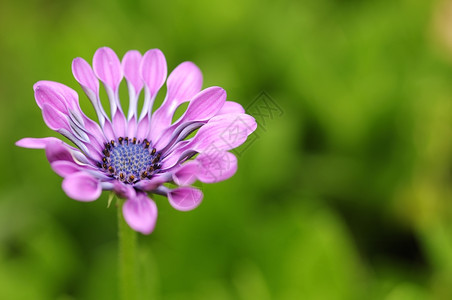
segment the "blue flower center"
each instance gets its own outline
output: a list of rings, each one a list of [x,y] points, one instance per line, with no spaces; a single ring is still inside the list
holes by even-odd
[[[143,179],[150,179],[160,168],[160,160],[161,154],[157,152],[155,148],[150,148],[150,143],[145,139],[143,142],[139,141],[135,138],[132,139],[119,137],[117,141],[112,140],[110,143],[105,144],[105,148],[103,151],[104,156],[98,165],[111,177],[115,178],[125,183],[133,184]]]

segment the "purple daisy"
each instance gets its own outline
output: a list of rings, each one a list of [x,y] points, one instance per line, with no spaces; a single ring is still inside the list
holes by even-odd
[[[53,170],[63,178],[62,188],[69,197],[81,201],[93,201],[99,198],[103,190],[113,191],[119,196],[126,199],[123,206],[124,218],[131,228],[144,234],[153,232],[157,216],[157,206],[148,194],[158,194],[166,196],[173,207],[184,212],[199,206],[204,194],[192,185],[196,180],[206,183],[222,181],[232,176],[237,171],[237,159],[229,150],[241,145],[257,126],[254,118],[246,114],[240,104],[226,100],[226,92],[221,87],[210,87],[202,90],[202,73],[193,62],[184,62],[177,66],[167,78],[167,66],[163,52],[154,48],[142,55],[136,50],[128,51],[121,61],[112,49],[105,47],[97,50],[94,55],[92,68],[83,58],[73,59],[72,72],[94,107],[100,124],[94,122],[83,113],[79,105],[78,94],[72,89],[60,83],[49,81],[39,81],[34,86],[35,99],[49,128],[61,134],[73,143],[74,147],[55,137],[37,138],[23,138],[15,144],[27,148],[45,149],[47,158]],[[125,76],[129,94],[128,113],[122,108],[119,97],[119,86]],[[99,79],[102,83],[108,96],[111,110],[109,116],[102,106],[99,95]],[[166,79],[167,95],[160,107],[153,111],[153,101]],[[179,119],[172,123],[175,111],[183,102],[189,102],[187,109]],[[141,114],[137,110],[139,95],[144,92]]]

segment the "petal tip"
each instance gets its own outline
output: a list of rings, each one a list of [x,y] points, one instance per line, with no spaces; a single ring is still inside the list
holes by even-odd
[[[203,193],[198,189],[191,187],[181,187],[170,191],[168,194],[168,199],[171,205],[176,209],[180,211],[189,211],[194,209],[199,206],[202,201],[203,197]]]
[[[62,187],[66,194],[71,198],[75,200],[86,202],[90,202],[98,199],[102,192],[102,189],[99,181],[95,178],[88,174],[81,172],[79,172],[68,176],[64,179],[62,183]]]
[[[127,224],[134,230],[143,234],[148,234],[152,233],[155,227],[156,222],[157,218],[157,207],[154,201],[148,198],[146,194],[139,194],[136,198],[132,198],[127,200],[124,204],[122,208],[124,218]]]

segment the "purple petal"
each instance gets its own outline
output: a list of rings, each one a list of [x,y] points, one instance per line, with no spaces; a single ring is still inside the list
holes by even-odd
[[[104,156],[101,151],[98,150],[98,148],[94,147],[93,144],[89,143],[84,143],[84,145],[87,149],[87,155],[92,159],[96,161],[101,161],[101,160]]]
[[[74,162],[74,157],[73,159],[72,151],[76,151],[69,148],[69,146],[61,141],[57,140],[58,141],[48,142],[45,148],[46,156],[49,162],[51,163],[55,161],[65,161]]]
[[[192,161],[183,165],[173,173],[173,179],[176,184],[181,186],[185,186],[190,185],[196,181],[196,176],[198,172],[198,165],[196,162]]]
[[[158,49],[151,49],[145,53],[141,61],[140,69],[141,77],[144,82],[145,86],[145,97],[143,106],[139,121],[149,115],[152,109],[153,102],[155,98],[157,93],[164,83],[167,75],[167,67],[165,58],[162,52]]]
[[[216,151],[223,151],[232,149],[237,147],[244,143],[249,135],[257,128],[257,125],[254,118],[245,114],[226,114],[213,117],[207,124],[201,127],[191,142],[187,147],[193,150],[201,153],[213,149]]]
[[[180,160],[182,154],[188,151],[189,151],[190,142],[188,141],[183,141],[181,142],[180,142],[167,153],[165,155],[161,162],[163,171],[164,170],[169,169],[175,166]]]
[[[139,70],[142,57],[140,53],[135,50],[131,50],[126,53],[122,60],[122,66],[125,77],[127,81],[129,93],[129,108],[128,117],[129,121],[132,117],[137,117],[137,108],[138,96],[141,91],[143,86],[143,82]]]
[[[50,143],[58,142],[63,143],[61,140],[53,137],[48,137],[44,138],[24,138],[20,140],[15,143],[16,145],[17,146],[25,148],[38,149],[44,149]]]
[[[61,134],[70,140],[80,149],[86,153],[91,153],[87,148],[97,150],[90,145],[88,135],[79,127],[74,122],[69,116],[58,111],[48,104],[44,104],[42,111],[44,121],[50,129],[54,130]]]
[[[124,56],[122,60],[122,66],[125,78],[128,82],[134,89],[135,94],[139,93],[143,86],[143,82],[140,76],[139,70],[142,57],[139,51],[132,50],[127,52]]]
[[[225,90],[219,87],[212,87],[205,89],[196,95],[194,99],[190,103],[186,111],[182,117],[175,123],[180,124],[184,122],[195,121],[204,121],[209,119],[215,115],[221,108],[224,104],[226,99],[226,94]]]
[[[171,123],[173,115],[167,108],[166,106],[160,106],[152,115],[150,126],[151,129],[149,135],[150,140],[155,141],[157,141],[162,135],[165,131],[167,129],[168,129]],[[171,131],[173,131],[177,128],[173,127]]]
[[[64,85],[58,83],[45,81],[41,81],[34,85],[35,93],[35,97],[39,107],[41,108],[44,120],[48,127],[64,135],[78,145],[81,141],[86,144],[89,140],[85,126],[84,120],[90,120],[81,112],[78,101],[78,95],[71,89]]]
[[[79,111],[79,107],[78,96],[76,92],[72,89],[63,84],[55,82],[49,81],[38,81],[34,86],[35,99],[39,107],[42,108],[44,104],[48,104],[52,106],[56,109],[64,113],[67,113],[68,109]]]
[[[81,86],[87,96],[91,102],[95,110],[99,120],[100,124],[103,125],[107,116],[99,98],[99,83],[98,79],[95,75],[91,67],[84,59],[80,58],[73,59],[72,69],[74,76]]]
[[[75,200],[82,201],[93,201],[99,198],[102,192],[100,181],[88,174],[83,172],[78,172],[68,176],[63,180],[62,187],[66,194],[71,198]]]
[[[74,163],[73,163],[69,161],[61,160],[63,161],[55,161],[51,163],[51,167],[55,173],[64,178],[72,174],[76,173],[80,171],[80,167]]]
[[[67,106],[63,98],[51,88],[49,86],[43,85],[38,85],[38,83],[37,83],[34,90],[36,102],[41,109],[43,109],[43,106],[47,104],[51,106],[57,110],[61,112],[67,112]]]
[[[203,193],[199,190],[195,188],[191,187],[180,187],[169,191],[168,196],[169,201],[172,206],[176,209],[182,211],[188,211],[193,209],[197,207],[201,202],[203,197]]]
[[[78,125],[70,116],[68,119],[67,117],[69,128],[70,126],[71,132],[71,133],[81,141],[86,144],[87,143],[89,143],[89,138],[84,129],[84,126]]]
[[[200,92],[202,84],[202,74],[198,67],[191,62],[183,62],[172,71],[167,80],[167,97],[161,106],[156,110],[152,116],[151,128],[152,128],[152,138],[155,139],[159,137],[161,132],[168,127],[171,123],[174,113],[179,105],[192,99],[196,94]]]
[[[202,83],[203,80],[201,71],[194,63],[190,62],[183,62],[174,69],[169,76],[167,82],[167,93],[168,97],[165,101],[167,104],[170,111],[174,112],[178,106],[182,103],[190,100],[194,96],[201,91]]]
[[[149,90],[150,96],[153,99],[164,83],[167,75],[167,67],[166,60],[163,53],[158,49],[151,49],[146,52],[143,57],[141,61],[140,70],[142,79]]]
[[[87,157],[87,156],[77,149],[73,148],[75,149],[70,148],[73,150],[72,153],[73,158],[76,163],[83,166],[90,166],[92,165],[92,161],[90,161]],[[71,146],[67,145],[65,146],[69,147]]]
[[[148,198],[146,194],[142,193],[139,193],[136,198],[129,199],[124,203],[123,208],[123,212],[124,218],[128,225],[133,229],[144,234],[150,234],[154,229],[157,217],[157,207],[154,201]]]
[[[136,132],[137,126],[136,117],[134,116],[132,116],[130,120],[129,119],[127,126],[128,124],[127,132],[128,132],[127,136],[129,137],[133,137],[136,136]]]
[[[90,65],[82,58],[78,58],[73,59],[72,66],[72,71],[75,78],[85,91],[87,89],[96,96],[99,92],[99,83],[98,79],[95,75]]]
[[[77,148],[78,148],[82,151],[87,154],[89,154],[89,151],[83,142],[82,142],[73,134],[69,131],[63,128],[57,131],[68,139],[73,143],[75,144]]]
[[[77,149],[72,147],[60,140],[56,139],[53,139],[46,142],[45,147],[46,156],[49,162],[51,163],[55,161],[68,161],[84,167],[85,168],[92,168],[93,166],[91,162],[87,158],[84,154]]]
[[[221,87],[211,87],[199,92],[190,103],[186,111],[182,117],[171,126],[166,128],[163,132],[159,132],[160,129],[152,128],[150,132],[149,138],[154,141],[160,147],[165,147],[170,140],[172,133],[180,126],[184,127],[194,122],[201,122],[206,121],[213,117],[220,110],[224,103],[226,98],[226,93]]]
[[[90,138],[90,143],[97,149],[101,151],[103,150],[104,146],[103,146],[106,141],[106,138],[102,130],[97,123],[86,117],[84,117],[84,122],[86,131],[88,134]]]
[[[105,136],[108,141],[115,139],[116,139],[116,136],[111,123],[109,120],[106,120],[106,121],[103,127],[103,131]]]
[[[15,145],[26,148],[41,149],[45,149],[47,158],[50,163],[57,161],[66,161],[75,163],[79,165],[84,165],[85,168],[91,166],[91,162],[87,159],[85,155],[81,153],[78,149],[72,147],[60,140],[51,136],[46,138],[26,138],[19,140]]]
[[[151,191],[156,189],[164,183],[171,181],[171,175],[167,173],[168,174],[160,175],[154,175],[151,179],[147,180],[142,180],[135,184],[135,188],[136,188],[143,191]]]
[[[182,141],[184,139],[194,131],[199,128],[205,124],[205,122],[201,122],[191,121],[192,122],[187,122],[180,125],[175,124],[169,127],[163,131],[158,139],[153,143],[156,148],[164,151],[165,152],[170,148],[174,146],[178,142]],[[150,135],[150,139],[153,140],[151,133]],[[150,133],[154,132],[151,128]]]
[[[113,118],[112,117],[113,126],[116,138],[117,137],[122,137],[126,136],[127,128],[127,122],[124,115],[122,111],[118,110],[115,114]]]
[[[57,110],[52,106],[48,104],[44,104],[42,108],[42,112],[43,118],[47,126],[51,129],[57,131],[63,128],[69,130],[70,130],[68,124],[67,116],[62,114],[62,113]]]
[[[139,122],[136,130],[136,134],[135,137],[140,140],[142,140],[146,137],[148,136],[149,130],[149,125],[150,123],[149,118],[144,118],[140,121]]]
[[[198,163],[198,168],[196,176],[201,181],[205,183],[212,183],[222,181],[227,179],[233,176],[237,170],[237,158],[232,153],[226,152],[215,152],[207,154],[199,154],[195,161]]]
[[[122,182],[116,180],[116,181],[113,182],[114,188],[115,193],[119,196],[123,198],[129,199],[137,197],[136,196],[136,192],[134,188],[131,185],[122,183]]]
[[[236,113],[244,114],[245,112],[244,108],[238,103],[231,101],[226,101],[223,106],[217,114],[219,115],[221,114],[225,114]]]
[[[122,72],[121,65],[119,59],[116,54],[113,50],[107,47],[103,47],[98,49],[95,53],[93,59],[93,65],[94,71],[96,75],[103,83],[109,87],[116,92],[122,79]]]

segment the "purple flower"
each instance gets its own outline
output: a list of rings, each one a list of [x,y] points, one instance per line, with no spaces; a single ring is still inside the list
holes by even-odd
[[[211,87],[201,90],[202,74],[198,67],[190,62],[184,62],[177,66],[167,78],[167,65],[163,53],[157,49],[151,49],[143,55],[134,50],[127,52],[121,62],[112,49],[104,47],[97,50],[94,56],[92,68],[83,58],[73,59],[72,72],[94,107],[100,124],[88,118],[80,109],[77,92],[62,84],[49,81],[39,81],[34,86],[35,99],[49,128],[61,134],[73,143],[74,147],[54,137],[21,139],[16,145],[27,148],[45,149],[47,158],[53,170],[63,178],[62,188],[69,197],[81,201],[95,201],[104,190],[109,190],[126,199],[123,208],[124,218],[131,228],[146,235],[153,231],[157,216],[157,206],[147,194],[158,194],[166,196],[173,207],[183,211],[191,210],[199,205],[203,197],[202,191],[191,186],[196,180],[207,183],[222,181],[232,176],[237,169],[237,159],[229,150],[241,145],[257,127],[254,118],[244,113],[242,106],[232,101],[226,101],[226,93],[221,87]],[[128,113],[123,109],[119,97],[119,86],[125,76],[129,94]],[[109,116],[102,106],[99,95],[99,79],[102,83],[108,96],[111,110]],[[153,101],[166,79],[167,95],[160,107],[153,111]],[[179,119],[172,123],[174,112],[183,102],[189,102],[187,109]],[[139,93],[145,93],[141,113],[137,111]]]

